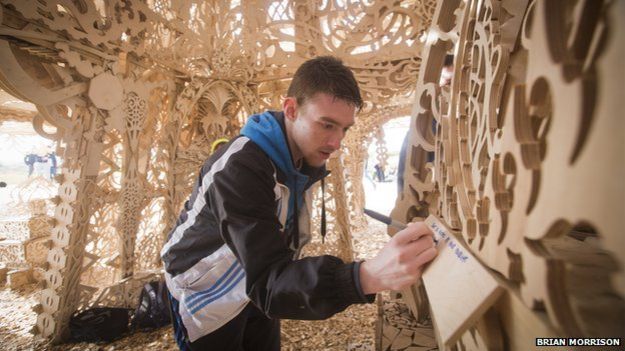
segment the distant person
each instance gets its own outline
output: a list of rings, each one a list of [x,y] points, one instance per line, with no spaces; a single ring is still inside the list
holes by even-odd
[[[25,155],[24,160],[25,163],[28,167],[28,175],[29,177],[33,174],[34,170],[34,165],[36,161],[37,163],[38,157],[36,154],[32,153]]]
[[[47,156],[47,157],[50,162],[50,166],[49,170],[50,174],[49,175],[51,180],[53,179],[56,174],[57,168],[57,160],[56,155],[54,151],[53,151],[45,156]]]
[[[3,181],[0,181],[0,188],[3,188],[7,186],[7,183]]]
[[[385,177],[384,170],[383,166],[378,163],[374,167],[376,176],[379,182],[383,182],[385,181]]]
[[[450,54],[449,54],[445,56],[445,57],[439,80],[439,86],[443,87],[451,84],[452,76],[453,78],[453,66],[454,56]]]

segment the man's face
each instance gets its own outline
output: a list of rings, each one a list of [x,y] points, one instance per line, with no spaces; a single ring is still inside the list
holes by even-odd
[[[305,101],[303,105],[298,106],[294,98],[288,98],[284,105],[285,115],[291,126],[290,135],[288,132],[289,143],[295,162],[302,158],[310,165],[314,167],[321,167],[334,151],[338,150],[347,130],[354,124],[355,106],[345,101],[324,93],[319,93]]]

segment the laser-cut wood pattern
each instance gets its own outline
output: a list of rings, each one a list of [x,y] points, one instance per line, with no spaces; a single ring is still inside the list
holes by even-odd
[[[458,342],[463,349],[498,349],[497,344],[512,349],[532,349],[535,337],[559,336],[586,337],[625,336],[625,291],[622,252],[625,246],[621,231],[625,223],[623,212],[624,187],[620,184],[625,174],[622,155],[625,126],[622,117],[623,102],[618,93],[624,70],[617,62],[623,58],[624,46],[618,38],[625,34],[623,24],[625,9],[622,2],[560,1],[449,1],[439,1],[423,51],[410,132],[410,150],[405,174],[406,186],[392,215],[402,222],[433,213],[460,233],[463,240],[486,267],[499,274],[508,293]],[[454,54],[454,73],[450,87],[438,87],[444,56],[449,53]],[[434,162],[427,162],[427,152],[434,152]]]
[[[129,1],[30,1],[2,0],[0,8],[0,88],[13,96],[36,105],[37,115],[13,112],[6,119],[32,120],[37,133],[56,142],[58,154],[63,160],[57,196],[53,200],[56,207],[42,301],[35,330],[38,335],[60,341],[67,336],[67,323],[72,312],[96,305],[134,306],[139,285],[161,269],[159,250],[194,182],[198,169],[208,155],[211,143],[217,138],[235,136],[249,114],[269,108],[278,108],[294,70],[305,60],[318,55],[336,55],[354,70],[366,102],[358,122],[360,131],[330,163],[334,173],[328,181],[326,195],[330,234],[327,239],[344,259],[352,259],[350,219],[359,219],[364,197],[361,184],[363,152],[379,122],[398,116],[384,113],[408,108],[417,77],[423,35],[434,11],[435,1],[368,2],[363,3],[288,1],[171,1],[167,0]]]
[[[328,54],[339,56],[354,71],[366,102],[341,150],[328,164],[334,170],[326,191],[330,236],[326,239],[337,246],[337,254],[351,258],[350,230],[364,227],[362,177],[367,147],[378,136],[385,121],[412,113],[404,188],[392,216],[403,221],[433,213],[459,232],[476,257],[499,276],[507,292],[460,340],[466,349],[527,349],[535,336],[623,336],[625,281],[621,253],[625,170],[621,150],[625,150],[620,85],[623,73],[624,4],[620,1],[434,0],[388,2],[184,0],[40,1],[0,0],[0,88],[13,96],[36,105],[37,113],[0,108],[0,120],[31,121],[37,133],[55,142],[64,166],[60,171],[42,301],[38,311],[36,334],[59,341],[66,337],[68,317],[76,310],[98,305],[134,306],[139,285],[161,270],[158,253],[215,138],[235,136],[249,114],[269,108],[278,109],[294,70],[309,57]],[[449,52],[455,55],[453,79],[449,86],[438,86],[444,58]],[[378,144],[380,163],[386,160],[384,144]],[[409,306],[424,308],[423,300],[409,302]],[[434,152],[434,162],[428,163],[428,152]]]

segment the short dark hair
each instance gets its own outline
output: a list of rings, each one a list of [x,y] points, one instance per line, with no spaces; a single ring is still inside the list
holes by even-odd
[[[305,62],[297,69],[288,89],[287,96],[296,98],[298,104],[301,105],[308,99],[312,98],[316,93],[325,93],[352,104],[359,110],[363,107],[363,102],[357,82],[352,71],[347,67],[343,63],[340,59],[332,56],[320,56]]]

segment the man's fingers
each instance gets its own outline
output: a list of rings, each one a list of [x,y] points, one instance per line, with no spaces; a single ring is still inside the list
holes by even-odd
[[[427,226],[422,222],[412,223],[408,224],[407,228],[404,229],[398,232],[393,238],[396,243],[400,245],[408,243],[416,240],[425,235],[431,235],[433,234]]]
[[[422,252],[418,255],[416,257],[414,264],[420,267],[434,259],[437,256],[438,252],[435,247],[430,247]]]
[[[420,254],[424,251],[430,248],[434,247],[433,237],[429,235],[423,235],[418,239],[414,241],[409,242],[403,245],[401,249],[403,254],[407,257],[412,257],[416,256]]]
[[[413,284],[421,277],[426,264],[432,260],[437,256],[438,252],[435,247],[429,247],[418,255],[413,257],[413,258],[410,262],[406,263],[406,269],[405,273],[404,278],[408,279],[409,284]]]

